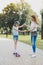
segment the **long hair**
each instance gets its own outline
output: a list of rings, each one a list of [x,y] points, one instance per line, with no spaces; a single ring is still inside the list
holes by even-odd
[[[37,19],[35,15],[30,16],[33,18],[35,23],[38,24]]]

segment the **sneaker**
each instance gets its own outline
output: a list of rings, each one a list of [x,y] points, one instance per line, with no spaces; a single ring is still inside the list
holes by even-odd
[[[13,54],[14,55],[16,55],[15,51]]]
[[[16,52],[16,57],[20,57],[21,56],[17,53]]]
[[[36,57],[36,54],[33,54],[32,57]]]

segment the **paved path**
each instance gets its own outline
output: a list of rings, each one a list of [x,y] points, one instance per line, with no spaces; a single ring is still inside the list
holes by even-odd
[[[19,51],[21,55],[22,56],[18,58],[13,55],[14,49],[14,47],[13,40],[8,39],[10,40],[6,39],[0,38],[0,65],[43,65],[43,51],[39,49],[37,49],[37,54],[36,58],[32,58],[31,55],[32,53],[31,46],[24,44],[20,42],[18,42],[18,51]]]

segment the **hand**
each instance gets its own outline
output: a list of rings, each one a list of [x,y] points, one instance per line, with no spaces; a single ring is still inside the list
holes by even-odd
[[[26,23],[24,23],[24,26],[26,26]]]
[[[21,30],[23,31],[18,31],[21,32],[26,32],[28,30]]]
[[[25,32],[27,32],[27,30],[22,31]]]
[[[25,32],[20,30],[19,30],[19,32]]]

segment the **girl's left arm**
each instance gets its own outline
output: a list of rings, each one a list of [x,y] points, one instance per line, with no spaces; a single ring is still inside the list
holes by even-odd
[[[27,32],[31,30],[21,30],[23,31],[18,31],[21,32]]]
[[[24,24],[20,26],[17,27],[20,28],[26,26]]]

